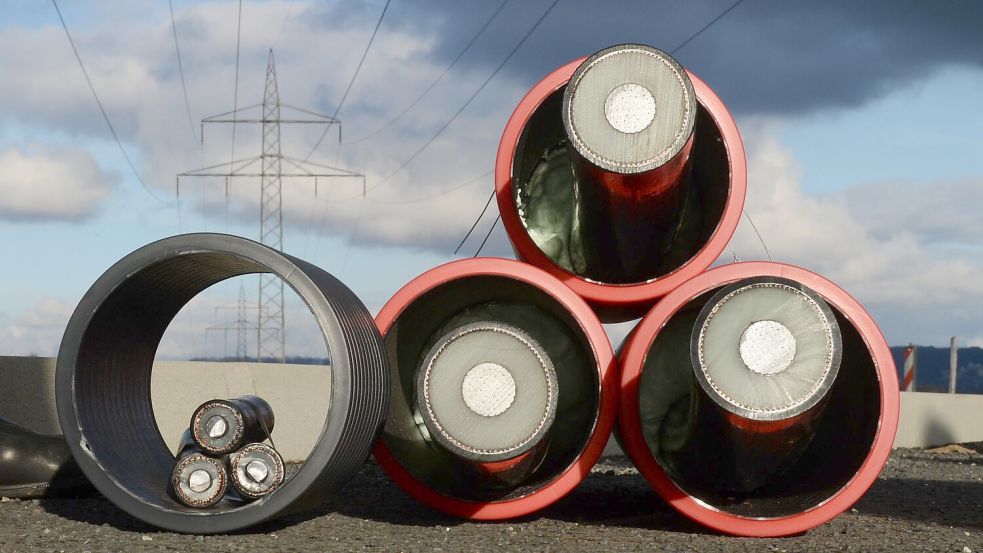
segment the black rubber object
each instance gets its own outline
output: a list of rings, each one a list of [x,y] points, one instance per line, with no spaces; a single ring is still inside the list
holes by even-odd
[[[59,419],[73,456],[96,488],[122,510],[152,525],[179,532],[209,534],[229,532],[318,505],[353,477],[367,457],[387,414],[390,389],[388,369],[381,338],[369,313],[352,291],[327,272],[311,264],[244,238],[217,234],[189,234],[164,239],[134,251],[107,270],[84,295],[68,324],[57,359],[56,390]],[[332,359],[329,415],[320,431],[317,444],[299,471],[274,493],[248,505],[226,499],[206,513],[181,505],[166,493],[174,458],[157,429],[151,405],[150,380],[156,348],[171,320],[195,295],[216,283],[235,276],[263,272],[276,274],[303,299],[318,323]]]

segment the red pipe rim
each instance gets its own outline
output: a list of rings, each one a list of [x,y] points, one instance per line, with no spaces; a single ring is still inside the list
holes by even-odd
[[[418,298],[440,285],[462,278],[476,276],[498,276],[517,280],[538,288],[552,297],[573,315],[587,339],[597,363],[600,388],[599,412],[595,427],[580,455],[560,474],[543,486],[524,496],[508,500],[487,502],[469,501],[447,496],[424,485],[402,466],[381,438],[377,440],[373,453],[378,463],[394,482],[416,499],[438,510],[460,517],[479,520],[498,520],[523,516],[544,508],[560,499],[572,490],[585,478],[596,463],[608,440],[617,417],[618,385],[617,367],[612,347],[604,329],[594,312],[582,299],[560,281],[538,268],[513,260],[498,258],[474,258],[456,261],[439,266],[416,277],[397,292],[378,313],[375,320],[380,333],[384,336],[404,310]]]
[[[629,311],[650,305],[652,301],[665,295],[687,280],[706,270],[722,253],[736,230],[743,208],[747,185],[746,158],[742,141],[734,119],[720,98],[699,78],[688,70],[699,104],[707,110],[719,129],[728,155],[731,172],[729,193],[720,221],[706,244],[688,261],[670,273],[648,282],[632,284],[607,284],[595,282],[569,272],[552,261],[530,238],[515,209],[512,191],[512,166],[516,148],[527,122],[543,101],[567,83],[586,56],[558,68],[534,86],[519,103],[504,129],[497,154],[495,169],[496,196],[503,223],[518,258],[539,267],[562,281],[593,306],[614,311]]]
[[[869,488],[877,478],[891,453],[898,424],[900,399],[896,372],[891,352],[879,328],[861,304],[848,293],[823,277],[799,267],[771,262],[744,262],[714,268],[686,282],[662,299],[642,320],[626,342],[621,357],[621,392],[619,426],[625,449],[640,472],[666,502],[687,517],[714,530],[733,535],[761,537],[786,536],[803,532],[827,522],[852,506]],[[645,357],[659,330],[684,304],[706,291],[746,277],[775,276],[796,280],[816,291],[845,316],[856,328],[873,358],[881,395],[881,404],[878,428],[869,452],[854,477],[828,499],[804,512],[776,518],[751,518],[720,511],[688,495],[667,476],[646,445],[639,415],[638,385]]]

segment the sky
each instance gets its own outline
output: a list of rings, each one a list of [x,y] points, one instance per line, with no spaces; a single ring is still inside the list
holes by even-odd
[[[332,129],[310,160],[366,174],[369,191],[363,199],[358,180],[319,181],[317,197],[309,180],[284,181],[284,251],[327,269],[346,282],[374,314],[406,281],[447,260],[489,197],[494,159],[504,123],[527,90],[556,67],[615,43],[637,42],[676,52],[679,61],[709,84],[731,109],[741,130],[749,160],[748,210],[773,259],[816,270],[848,290],[868,308],[891,344],[945,345],[953,334],[965,345],[983,346],[983,113],[978,104],[983,86],[983,4],[976,2],[929,3],[896,1],[788,3],[776,0],[745,0],[695,38],[685,41],[734,4],[731,0],[604,2],[560,0],[505,64],[510,53],[553,1],[392,1],[355,80],[351,80],[385,4],[384,0],[242,2],[236,79],[238,1],[173,1],[173,26],[168,1],[62,0],[59,6],[100,100],[135,170],[131,170],[104,122],[51,2],[8,0],[0,27],[0,234],[0,255],[6,269],[0,277],[0,355],[55,355],[66,322],[86,289],[115,261],[148,242],[179,233],[209,231],[259,238],[259,183],[244,178],[226,189],[221,179],[181,180],[180,197],[174,193],[177,173],[260,154],[259,128],[239,125],[216,125],[201,126],[201,118],[261,102],[269,49],[274,50],[281,101],[341,118],[343,143]],[[228,326],[241,284],[253,302],[255,276],[210,289],[178,316],[161,345],[158,356],[174,358],[222,354],[231,344],[206,327]],[[288,354],[305,355],[321,352],[313,322],[295,299],[288,302]],[[283,154],[304,159],[321,134],[314,126],[284,126]],[[730,243],[742,261],[768,257],[745,219]],[[494,203],[458,256],[472,256],[496,216]],[[494,230],[482,255],[512,256],[503,229]],[[448,67],[488,21],[486,30],[421,100],[413,103]],[[180,50],[187,103],[177,60],[174,35]],[[629,326],[611,328],[616,343]]]

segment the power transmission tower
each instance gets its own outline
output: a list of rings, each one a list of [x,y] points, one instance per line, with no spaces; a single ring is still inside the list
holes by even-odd
[[[314,180],[314,195],[317,196],[319,178],[357,178],[362,180],[363,194],[365,189],[365,178],[362,174],[282,155],[280,136],[282,124],[299,124],[338,125],[340,141],[341,123],[338,119],[312,111],[288,105],[280,101],[273,53],[272,48],[269,53],[263,102],[202,119],[201,137],[204,141],[204,123],[233,123],[260,124],[262,132],[262,154],[258,156],[210,166],[177,175],[176,190],[180,195],[180,181],[182,177],[225,177],[226,199],[228,203],[230,178],[239,177],[259,178],[261,182],[260,223],[260,242],[281,251],[283,242],[282,183],[284,178],[309,178]],[[284,287],[282,279],[268,273],[260,273],[258,294],[257,361],[270,360],[285,362],[285,319],[283,293]],[[282,108],[301,114],[298,118],[282,118]],[[260,107],[260,117],[239,116]],[[284,163],[294,168],[292,172],[284,173]],[[260,165],[258,174],[254,167],[258,161]]]
[[[232,323],[215,324],[206,328],[206,340],[209,332],[222,332],[223,337],[224,359],[228,359],[228,335],[231,330],[236,332],[236,361],[248,361],[248,332],[257,330],[257,325],[250,322],[247,312],[251,310],[258,310],[260,306],[246,302],[245,281],[240,281],[239,297],[235,305],[223,305],[214,307],[214,320],[219,321],[219,311],[236,309],[236,320]]]

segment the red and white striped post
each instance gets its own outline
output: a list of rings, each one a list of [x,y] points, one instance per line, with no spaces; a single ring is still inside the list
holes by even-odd
[[[916,391],[916,385],[915,381],[917,361],[917,347],[910,344],[905,350],[903,358],[903,375],[901,391]]]

